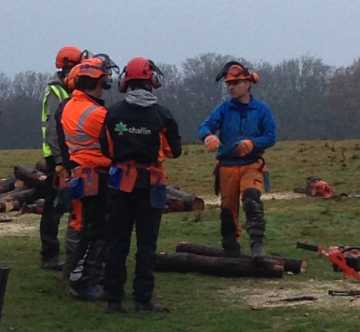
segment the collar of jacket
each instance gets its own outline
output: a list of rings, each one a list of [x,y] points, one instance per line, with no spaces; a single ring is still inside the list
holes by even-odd
[[[105,101],[102,99],[92,96],[81,90],[79,90],[75,89],[72,93],[72,97],[81,99],[84,98],[89,99],[89,100],[98,104],[102,106],[106,105],[105,104]]]
[[[256,100],[252,97],[254,96],[250,95],[250,102],[247,104],[242,103],[236,99],[235,98],[231,98],[230,103],[230,108],[236,110],[243,110],[256,109]]]
[[[48,82],[48,85],[56,85],[61,86],[64,90],[68,91],[67,87],[64,85],[63,81],[60,80],[60,77],[59,79],[56,75],[56,77]]]
[[[155,104],[157,104],[157,97],[151,92],[144,89],[135,89],[137,90],[132,90],[128,91],[125,97],[125,101],[130,104],[136,105],[142,107],[149,107]]]

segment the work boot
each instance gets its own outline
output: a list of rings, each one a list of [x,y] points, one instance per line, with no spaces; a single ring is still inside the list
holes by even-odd
[[[228,257],[239,257],[241,254],[241,250],[240,243],[233,237],[227,237],[222,239],[222,246],[224,250],[225,255]]]
[[[263,241],[261,240],[254,240],[256,241],[251,241],[251,256],[255,259],[257,259],[263,257],[265,254],[264,250]]]
[[[113,313],[127,313],[127,310],[124,308],[123,307],[121,302],[115,302],[109,301],[107,304],[107,306],[105,312],[110,314]]]
[[[59,262],[59,258],[58,257],[54,257],[50,259],[42,259],[41,266],[42,269],[47,270],[57,271],[59,272],[63,270],[64,264],[63,262]]]
[[[136,302],[135,305],[135,311],[138,312],[170,312],[170,310],[164,306],[163,307],[160,303],[156,303],[154,302],[150,301],[145,303]]]
[[[94,286],[84,287],[80,287],[76,288],[71,286],[69,287],[69,291],[70,295],[77,299],[85,301],[100,301],[105,300],[106,296],[103,287],[99,286],[100,285],[96,285]]]

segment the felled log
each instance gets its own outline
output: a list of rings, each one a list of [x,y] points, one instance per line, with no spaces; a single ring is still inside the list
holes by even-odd
[[[40,159],[35,165],[35,169],[41,172],[46,174],[48,171],[47,163],[46,163],[45,159]]]
[[[43,188],[45,184],[46,176],[43,172],[38,171],[37,169],[21,166],[20,167],[19,165],[14,167],[14,174],[16,178],[24,182],[27,187],[32,188]]]
[[[41,160],[36,163],[35,167],[27,167],[20,165],[14,166],[14,172],[15,178],[8,178],[0,180],[0,212],[16,210],[20,210],[24,213],[41,213],[43,208],[43,201],[39,201],[35,202],[34,200],[40,198],[44,198],[47,193],[47,187],[46,178],[47,166],[45,160]],[[167,200],[164,212],[202,211],[205,206],[204,201],[195,195],[187,193],[171,186],[167,186]]]
[[[16,190],[16,189],[10,192],[3,194],[0,195],[0,212],[4,212],[20,210],[23,204],[28,203],[30,203],[35,199],[36,195],[36,189],[32,188],[28,189],[22,190]]]
[[[26,213],[42,214],[43,212],[45,200],[43,199],[38,199],[33,203],[24,205],[21,209],[21,213],[25,214]]]
[[[13,221],[13,218],[10,216],[6,214],[0,214],[0,223],[5,223]]]
[[[177,212],[196,211],[200,211],[204,210],[205,204],[203,200],[195,195],[180,190],[172,186],[167,186],[166,190],[167,190],[166,194],[167,198],[165,212]]]
[[[179,242],[176,247],[176,252],[180,253],[183,252],[212,257],[227,257],[226,252],[222,248],[218,248],[209,246],[195,244],[188,242]],[[284,266],[284,271],[289,272],[296,274],[303,272],[305,272],[306,268],[306,262],[296,259],[286,258],[279,256],[265,256],[265,259],[270,261],[271,260],[277,261]],[[251,258],[250,256],[240,255],[243,257],[247,257]]]
[[[193,272],[226,277],[253,277],[276,278],[280,278],[283,276],[284,266],[280,261],[276,260],[263,259],[259,262],[254,261],[251,257],[243,256],[235,258],[223,257],[213,257],[198,255],[190,253],[175,253],[171,254],[165,253],[161,253],[156,256],[156,263],[155,267],[156,271],[169,272]]]
[[[0,179],[0,194],[3,193],[5,193],[14,190],[15,186],[15,178],[13,177],[10,177],[6,178]]]

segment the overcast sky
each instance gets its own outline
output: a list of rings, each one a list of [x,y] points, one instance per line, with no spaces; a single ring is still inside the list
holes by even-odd
[[[58,49],[67,44],[72,44],[98,52],[106,52],[122,67],[129,58],[138,55],[144,55],[158,62],[180,64],[186,58],[209,52],[232,55],[254,61],[265,60],[274,64],[284,59],[305,55],[309,55],[322,58],[327,64],[338,66],[351,64],[354,59],[360,56],[360,0],[180,0],[32,0],[0,0],[0,70],[10,75],[22,70],[50,71],[54,70],[54,58]]]

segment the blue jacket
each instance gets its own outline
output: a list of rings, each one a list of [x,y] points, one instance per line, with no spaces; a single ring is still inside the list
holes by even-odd
[[[276,143],[276,126],[271,112],[268,106],[252,97],[249,104],[243,104],[235,99],[231,99],[224,102],[216,108],[200,126],[199,131],[199,137],[202,141],[210,134],[215,134],[219,131],[219,138],[221,142],[216,159],[220,160],[222,165],[243,165],[253,163],[261,156],[265,149],[270,147]],[[237,144],[244,139],[250,139],[254,144],[254,150],[249,154],[243,157],[234,156],[234,151]]]

